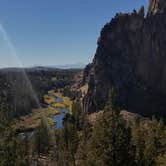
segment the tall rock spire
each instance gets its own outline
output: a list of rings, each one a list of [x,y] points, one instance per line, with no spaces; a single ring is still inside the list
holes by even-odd
[[[163,13],[166,8],[166,0],[149,0],[148,15],[148,16],[153,15],[159,13]]]

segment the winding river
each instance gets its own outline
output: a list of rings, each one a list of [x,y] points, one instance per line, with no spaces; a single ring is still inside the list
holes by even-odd
[[[66,108],[60,108],[56,107],[58,108],[54,108],[59,111],[59,114],[53,116],[54,121],[55,119],[56,125],[55,123],[55,128],[58,129],[62,128],[63,124],[63,119],[65,115],[68,111]],[[52,95],[49,95],[49,97],[54,98],[56,104],[57,103],[63,103],[63,100],[62,99]],[[52,107],[52,104],[49,104],[51,105],[47,105],[50,107]]]
[[[63,119],[68,110],[67,109],[57,108],[58,111],[60,111],[60,113],[54,116],[53,119],[54,119],[56,123],[55,128],[58,129],[62,128],[63,123]]]

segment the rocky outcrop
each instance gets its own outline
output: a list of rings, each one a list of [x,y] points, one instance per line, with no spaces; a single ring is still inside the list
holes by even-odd
[[[114,89],[116,93],[115,105],[121,109],[127,109],[127,110],[145,115],[159,114],[166,115],[166,48],[165,50],[166,43],[166,12],[160,5],[164,3],[164,0],[154,0],[150,2],[149,7],[148,16],[144,18],[143,7],[138,13],[135,11],[130,14],[118,14],[110,21],[112,22],[106,24],[102,30],[98,41],[98,45],[93,62],[90,66],[86,68],[84,81],[88,81],[88,91],[84,98],[84,111],[89,113],[102,110],[108,98],[108,93],[110,89]]]
[[[164,0],[149,0],[148,14],[149,16],[152,15],[160,13],[163,13],[166,9],[166,1]]]

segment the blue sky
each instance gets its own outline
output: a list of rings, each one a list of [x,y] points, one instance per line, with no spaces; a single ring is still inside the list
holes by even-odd
[[[118,12],[131,12],[134,8],[137,9],[142,5],[147,6],[147,0],[0,0],[0,23],[4,28],[14,46],[20,60],[25,66],[44,65],[48,66],[53,65],[71,64],[79,62],[85,63],[89,63],[92,59],[95,53],[96,47],[97,47],[96,42],[101,30],[105,23],[110,21],[113,16]],[[17,58],[13,57],[11,52],[8,47],[7,43],[0,31],[0,67],[11,66],[17,66]]]

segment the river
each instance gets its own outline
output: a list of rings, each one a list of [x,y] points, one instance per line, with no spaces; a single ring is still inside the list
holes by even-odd
[[[56,123],[55,128],[58,129],[62,128],[63,124],[63,119],[65,115],[68,111],[66,108],[60,108],[56,107],[58,108],[54,108],[60,112],[59,114],[53,116],[53,120],[54,119]],[[52,95],[49,95],[49,97],[54,98],[55,102],[54,104],[57,103],[63,103],[63,100],[62,99]],[[52,107],[52,104],[51,104],[49,105],[48,106],[48,107]]]
[[[59,108],[56,109],[60,111],[60,113],[54,116],[53,119],[54,119],[56,123],[55,128],[58,129],[62,128],[63,124],[63,119],[65,115],[68,111],[67,109]]]

